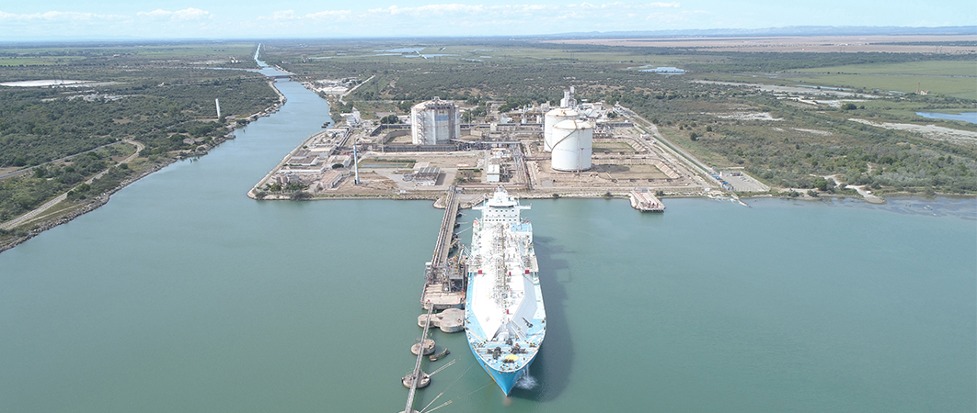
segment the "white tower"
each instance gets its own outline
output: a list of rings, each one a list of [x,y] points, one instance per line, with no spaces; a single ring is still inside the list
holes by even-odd
[[[574,97],[575,90],[573,85],[569,89],[564,89],[564,96],[559,103],[562,108],[571,108],[571,109],[576,107],[576,101]]]

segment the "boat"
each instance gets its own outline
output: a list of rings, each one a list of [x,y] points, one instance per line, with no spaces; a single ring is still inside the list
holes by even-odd
[[[546,316],[538,273],[539,269],[533,243],[532,224],[521,219],[520,212],[531,207],[521,205],[500,186],[492,196],[479,206],[472,208],[481,212],[481,217],[473,220],[471,241],[468,263],[465,314],[465,329],[470,348],[477,361],[508,397],[518,381],[527,375],[544,339],[546,328]]]
[[[451,353],[450,352],[449,348],[444,348],[440,353],[429,355],[428,357],[431,362],[433,362],[437,361]]]

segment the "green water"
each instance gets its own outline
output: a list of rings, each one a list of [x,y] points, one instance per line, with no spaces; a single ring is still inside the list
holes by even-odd
[[[532,200],[532,210],[548,317],[547,339],[531,373],[537,384],[506,399],[473,360],[462,335],[434,334],[453,353],[427,371],[456,358],[457,362],[435,376],[431,387],[419,392],[418,408],[453,402],[438,412],[718,411],[729,412],[786,411],[971,412],[975,410],[977,311],[977,203],[973,200],[896,200],[881,208],[847,201],[805,203],[775,200],[750,201],[751,208],[702,199],[669,199],[665,215],[638,214],[625,200]],[[243,194],[293,147],[320,128],[327,105],[296,83],[279,83],[289,100],[281,112],[251,125],[199,162],[179,162],[117,193],[106,206],[0,254],[0,412],[394,412],[403,409],[407,393],[398,379],[414,366],[407,349],[416,336],[423,263],[429,260],[442,214],[427,202],[383,201],[259,202]]]

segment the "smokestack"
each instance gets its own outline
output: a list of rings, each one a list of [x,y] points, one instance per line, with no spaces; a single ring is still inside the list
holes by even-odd
[[[353,150],[353,156],[354,158],[353,163],[354,163],[353,167],[354,171],[354,184],[359,186],[360,182],[360,181],[358,173],[358,165],[357,152],[355,140],[354,139]]]
[[[215,98],[215,102],[217,115],[218,120],[222,119],[221,118],[221,113],[219,101],[219,98]]]

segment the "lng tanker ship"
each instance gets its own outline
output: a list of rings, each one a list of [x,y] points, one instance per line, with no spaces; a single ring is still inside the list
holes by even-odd
[[[481,217],[473,220],[468,273],[466,304],[466,333],[470,347],[477,361],[495,381],[507,396],[518,381],[527,374],[545,336],[546,318],[538,275],[538,266],[533,244],[532,225],[520,219],[520,211],[530,207],[522,206],[501,187],[483,205],[473,208],[482,212]]]

